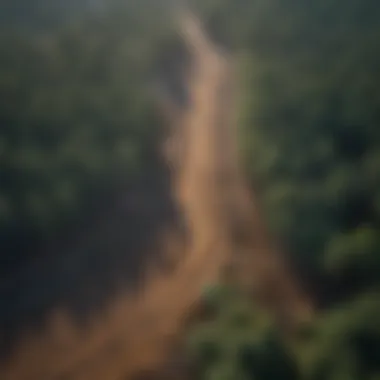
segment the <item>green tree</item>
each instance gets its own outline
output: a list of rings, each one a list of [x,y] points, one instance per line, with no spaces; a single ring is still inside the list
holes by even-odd
[[[267,339],[281,349],[281,355],[291,353],[291,361],[279,359],[277,349],[267,349],[266,339],[254,344],[250,343],[243,350],[248,358],[244,362],[252,367],[247,373],[243,364],[236,364],[236,355],[222,356],[208,366],[219,368],[232,361],[236,376],[242,372],[251,379],[279,378],[324,379],[376,379],[379,375],[378,357],[380,343],[377,324],[378,317],[380,237],[379,224],[379,155],[380,147],[379,90],[380,56],[377,47],[380,36],[379,18],[380,6],[374,0],[356,1],[257,0],[251,1],[216,0],[196,1],[192,4],[202,12],[208,29],[215,39],[228,46],[238,58],[238,75],[242,93],[240,107],[240,147],[245,160],[245,169],[263,206],[273,235],[293,258],[323,283],[316,284],[321,290],[317,296],[323,301],[329,299],[328,305],[317,315],[313,324],[300,333],[296,347],[288,348],[279,335],[272,332]],[[231,342],[250,334],[265,334],[263,326],[245,327],[238,332],[225,324],[214,340],[214,351],[220,352],[222,346],[235,347]],[[235,311],[235,301],[225,297],[219,300],[224,310]],[[245,314],[252,321],[263,312],[253,308]],[[208,326],[211,331],[221,324],[222,318],[219,314]],[[209,371],[201,370],[200,378],[210,379]],[[213,378],[222,378],[220,370]]]

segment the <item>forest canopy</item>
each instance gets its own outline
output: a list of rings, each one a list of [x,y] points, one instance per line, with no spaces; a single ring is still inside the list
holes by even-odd
[[[192,331],[189,338],[189,354],[195,363],[196,379],[212,380],[235,379],[380,380],[380,331],[379,327],[380,219],[380,6],[377,0],[194,0],[189,3],[203,20],[210,35],[236,57],[240,87],[239,122],[240,146],[246,173],[263,206],[265,218],[276,241],[304,271],[307,282],[311,282],[322,310],[311,326],[301,331],[293,350],[286,346],[269,316],[233,289],[218,289],[205,301],[212,310],[213,318]],[[163,126],[149,92],[158,70],[167,58],[179,54],[180,45],[172,27],[169,2],[156,0],[103,1],[2,0],[0,8],[0,277],[36,256],[43,246],[90,216],[99,199],[111,200],[124,185],[159,174],[161,169],[157,146]]]
[[[157,8],[151,1],[142,2],[130,1],[126,6],[112,5],[107,9],[91,6],[87,2],[37,1],[19,1],[2,1],[0,28],[0,152],[1,156],[0,221],[1,271],[17,266],[26,258],[33,257],[49,239],[53,239],[69,226],[84,218],[102,196],[111,200],[122,184],[133,182],[142,176],[153,176],[157,171],[157,144],[161,121],[151,95],[156,63],[160,60],[160,49],[171,45],[170,23],[164,24],[165,17],[158,18],[146,11],[146,7]]]
[[[222,289],[212,304],[217,306],[213,319],[204,323],[191,334],[189,349],[195,359],[198,379],[377,379],[380,375],[380,338],[377,320],[379,311],[380,217],[379,202],[380,190],[380,93],[379,89],[380,55],[377,47],[380,40],[380,5],[374,0],[355,1],[262,0],[248,1],[196,1],[215,39],[228,46],[238,58],[241,95],[240,114],[240,141],[246,172],[259,196],[272,235],[303,270],[306,283],[312,283],[313,294],[323,311],[301,335],[291,351],[269,318],[245,299]]]

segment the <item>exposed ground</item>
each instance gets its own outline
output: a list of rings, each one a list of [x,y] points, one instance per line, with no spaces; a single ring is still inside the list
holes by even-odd
[[[119,293],[104,309],[83,326],[77,326],[63,307],[52,311],[42,331],[24,335],[0,369],[0,379],[5,380],[116,380],[129,379],[142,372],[155,372],[172,355],[173,345],[182,333],[186,319],[198,302],[204,286],[228,278],[238,278],[248,284],[258,298],[275,311],[281,322],[295,321],[309,306],[281,257],[273,248],[262,225],[258,210],[240,174],[236,140],[234,69],[229,57],[221,52],[207,37],[195,16],[185,13],[180,16],[180,30],[192,56],[192,65],[186,84],[190,102],[186,109],[179,109],[171,119],[174,126],[171,138],[165,152],[172,175],[171,191],[187,228],[187,239],[183,240],[177,230],[160,231],[161,241],[154,241],[172,262],[172,267],[164,271],[152,263],[139,291]]]

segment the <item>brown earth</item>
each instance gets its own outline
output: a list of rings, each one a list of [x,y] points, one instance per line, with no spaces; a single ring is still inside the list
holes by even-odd
[[[208,40],[197,19],[188,13],[180,15],[180,29],[192,57],[191,69],[186,84],[190,99],[189,106],[173,114],[171,118],[174,129],[165,153],[172,171],[172,191],[186,223],[188,238],[184,243],[172,230],[163,236],[161,245],[173,264],[172,269],[163,271],[152,264],[145,277],[144,284],[137,293],[126,292],[113,299],[104,310],[83,327],[74,324],[70,315],[59,308],[51,314],[44,328],[38,333],[25,334],[0,370],[0,379],[5,380],[116,380],[130,379],[143,372],[156,379],[160,378],[157,372],[172,354],[173,346],[181,335],[187,318],[193,311],[199,300],[204,286],[221,281],[227,277],[241,281],[253,291],[254,296],[275,312],[281,322],[288,326],[310,311],[308,300],[300,291],[282,257],[273,248],[261,221],[257,207],[240,174],[236,140],[234,67],[230,59]]]

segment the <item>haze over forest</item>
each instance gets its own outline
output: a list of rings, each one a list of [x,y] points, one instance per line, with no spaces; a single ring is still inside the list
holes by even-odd
[[[0,7],[0,347],[2,355],[0,378],[6,380],[125,380],[149,371],[149,378],[189,378],[193,380],[271,379],[308,380],[380,380],[380,112],[380,4],[375,0],[189,0],[184,14],[179,12],[182,2],[150,0],[2,0]],[[168,375],[174,361],[173,350],[180,352],[181,367]],[[138,324],[142,318],[151,320],[152,331]],[[301,323],[306,307],[311,314]],[[68,352],[59,354],[66,343]]]

